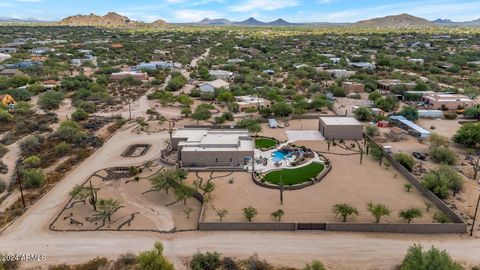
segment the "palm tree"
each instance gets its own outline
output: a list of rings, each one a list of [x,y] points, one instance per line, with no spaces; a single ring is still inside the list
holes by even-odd
[[[420,218],[423,216],[421,210],[417,208],[408,208],[410,209],[405,209],[401,211],[400,210],[399,217],[400,217],[407,221],[407,223],[411,223],[412,220],[416,218]]]
[[[275,218],[279,223],[281,220],[281,219],[285,213],[282,209],[279,209],[271,213],[272,217]]]
[[[151,183],[154,190],[159,191],[166,190],[164,191],[168,194],[169,188],[174,188],[178,186],[180,181],[181,180],[177,171],[173,169],[168,170],[164,171],[158,173],[149,179]]]
[[[345,222],[347,221],[347,217],[351,215],[358,215],[358,210],[354,207],[346,203],[341,203],[343,204],[335,204],[332,208],[332,212],[338,216],[342,216],[342,221]]]
[[[389,216],[391,212],[389,208],[385,205],[381,204],[375,204],[371,202],[367,204],[367,208],[370,213],[374,216],[376,223],[379,223],[382,216]]]
[[[120,203],[119,201],[112,199],[100,199],[98,202],[98,209],[99,215],[103,217],[103,218],[107,218],[109,222],[111,221],[111,217],[120,207],[121,209]]]

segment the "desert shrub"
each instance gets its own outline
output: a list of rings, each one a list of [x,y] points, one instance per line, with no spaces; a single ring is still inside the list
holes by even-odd
[[[452,190],[454,195],[463,189],[464,181],[462,177],[451,167],[447,165],[442,165],[436,170],[431,171],[424,176],[422,182],[423,186],[431,191],[439,197],[443,199],[448,197],[448,189]]]
[[[448,120],[453,120],[457,118],[458,116],[456,112],[447,112],[444,114],[444,118]]]
[[[6,184],[4,180],[0,179],[0,193],[3,193],[4,192],[6,188]]]
[[[40,141],[38,137],[34,136],[30,136],[21,141],[20,144],[20,148],[23,154],[30,154],[35,153],[39,151]]]
[[[443,212],[436,212],[433,217],[433,221],[437,223],[443,223],[441,224],[448,223],[452,222],[449,216]]]
[[[24,159],[22,163],[23,163],[23,167],[24,166],[27,168],[36,168],[40,166],[42,162],[42,161],[39,156],[33,155]]]
[[[192,270],[214,270],[218,269],[221,265],[220,256],[220,254],[216,252],[209,252],[203,253],[197,252],[193,257],[190,263]]]
[[[31,169],[27,169],[22,172],[22,176],[24,185],[28,188],[37,188],[42,187],[45,181],[45,176],[42,171],[42,170],[37,168],[33,168]]]
[[[366,107],[361,107],[357,109],[354,112],[355,117],[360,121],[370,121],[373,117],[373,115],[371,109]]]
[[[38,103],[38,104],[42,109],[47,110],[53,110],[58,109],[65,97],[63,93],[59,92],[51,91],[43,93],[39,98]]]
[[[371,143],[369,145],[369,153],[374,160],[380,160],[383,156],[383,149],[381,149],[381,147],[375,144]]]
[[[86,139],[87,135],[85,133],[81,128],[76,122],[70,121],[69,122],[68,120],[61,123],[57,131],[56,130],[56,135],[60,137],[60,138],[69,143],[73,143],[77,144],[81,142]]]
[[[379,128],[377,126],[373,125],[370,125],[365,128],[365,130],[366,134],[370,136],[377,136],[379,133]]]
[[[411,121],[415,121],[418,120],[419,116],[418,111],[415,107],[410,106],[406,106],[401,110],[399,114],[407,119]]]
[[[75,270],[92,270],[105,269],[109,264],[108,258],[102,257],[103,258],[97,257],[85,263],[76,265],[74,267]]]
[[[466,124],[468,125],[464,125],[458,130],[453,139],[455,142],[463,145],[469,147],[475,147],[480,141],[480,124]]]
[[[3,123],[7,123],[12,121],[13,120],[13,116],[7,111],[2,109],[0,109],[0,122]]]
[[[0,158],[2,158],[8,151],[8,150],[5,146],[1,145],[0,146]]]
[[[137,257],[135,254],[128,252],[130,253],[121,254],[115,262],[113,266],[113,269],[126,269],[133,268],[133,266],[137,264]]]
[[[89,115],[85,110],[81,109],[77,109],[76,111],[72,113],[72,119],[77,122],[80,121],[86,120],[89,116]]]
[[[58,143],[60,144],[55,145],[54,150],[55,154],[60,157],[64,156],[70,153],[71,152],[71,148],[70,144],[69,144],[65,142]]]
[[[259,258],[257,254],[256,254],[241,262],[240,263],[241,269],[245,269],[254,270],[252,269],[259,270],[271,270],[275,269],[273,266],[266,261]]]
[[[306,265],[306,267],[302,270],[326,270],[325,266],[319,261],[315,261],[311,262],[312,263]]]
[[[415,162],[414,158],[407,154],[403,153],[397,153],[393,155],[394,159],[398,162],[409,171],[412,171],[414,167],[416,162]]]
[[[424,251],[421,245],[415,244],[409,248],[404,258],[402,263],[399,268],[399,270],[428,270],[432,269],[439,270],[463,270],[464,268],[459,264],[452,259],[448,253],[444,250],[439,250],[433,246],[430,250]]]
[[[456,157],[454,151],[446,147],[442,146],[430,150],[430,154],[431,156],[433,161],[437,163],[444,163],[450,165],[454,165],[456,162]]]

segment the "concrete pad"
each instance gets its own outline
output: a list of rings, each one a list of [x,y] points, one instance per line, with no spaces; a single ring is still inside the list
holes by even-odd
[[[324,141],[325,139],[321,133],[319,131],[315,130],[288,130],[290,131],[286,131],[288,138],[290,142],[302,140],[303,141],[316,141],[321,140],[319,141]]]

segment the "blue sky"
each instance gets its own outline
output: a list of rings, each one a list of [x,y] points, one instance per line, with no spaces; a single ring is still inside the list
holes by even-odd
[[[102,15],[110,11],[118,12],[133,19],[148,22],[158,19],[163,19],[169,22],[187,22],[198,21],[204,18],[227,18],[233,20],[243,20],[251,16],[264,21],[274,20],[280,17],[293,22],[353,22],[364,19],[403,13],[407,13],[429,19],[448,18],[457,21],[471,20],[480,18],[480,0],[458,0],[454,1],[438,0],[398,0],[394,1],[374,0],[161,0],[23,0],[0,0],[0,17],[33,18],[52,20],[57,20],[70,15],[95,13]]]

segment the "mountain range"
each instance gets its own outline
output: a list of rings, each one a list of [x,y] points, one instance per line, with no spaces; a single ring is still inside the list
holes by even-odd
[[[455,22],[449,19],[438,19],[434,21],[429,21],[425,19],[407,14],[396,15],[360,21],[355,23],[340,23],[318,22],[292,23],[280,18],[274,21],[268,22],[264,22],[251,17],[243,21],[232,21],[224,18],[216,19],[212,19],[206,18],[198,22],[184,23],[178,23],[184,25],[215,26],[266,26],[270,27],[307,26],[346,26],[380,28],[426,27],[445,26],[480,26],[480,19],[463,22]],[[132,20],[127,17],[114,12],[110,12],[103,16],[100,16],[95,14],[70,16],[55,23],[56,25],[69,26],[83,26],[106,27],[125,28],[148,27],[161,27],[170,24],[162,20],[158,20],[151,23],[146,23]],[[32,18],[25,19],[21,19],[5,17],[0,17],[0,22],[19,23],[39,23],[44,21]]]

